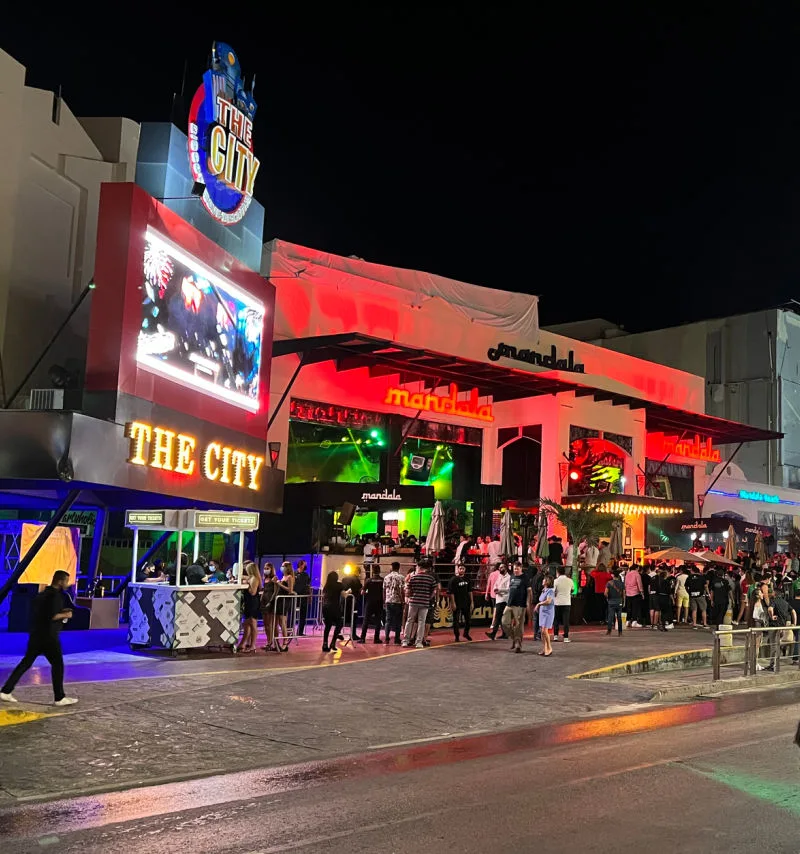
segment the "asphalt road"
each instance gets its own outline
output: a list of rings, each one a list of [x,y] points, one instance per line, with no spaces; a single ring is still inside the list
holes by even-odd
[[[753,694],[637,713],[633,716],[612,716],[439,743],[401,746],[377,752],[280,769],[271,769],[38,805],[22,805],[0,813],[0,850],[22,854],[52,850],[98,854],[118,850],[137,850],[155,854],[189,851],[204,854],[263,854],[293,851],[416,854],[446,850],[462,852],[643,852],[800,852],[800,751],[791,743],[797,723],[797,690]]]

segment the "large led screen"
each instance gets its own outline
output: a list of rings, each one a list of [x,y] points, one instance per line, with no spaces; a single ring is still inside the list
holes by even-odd
[[[148,227],[145,242],[140,330],[138,336],[137,363],[147,370],[254,412],[259,409],[259,379],[265,310],[264,305],[220,275],[175,246]]]

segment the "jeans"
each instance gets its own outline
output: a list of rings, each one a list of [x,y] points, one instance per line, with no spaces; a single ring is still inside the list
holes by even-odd
[[[6,694],[11,694],[19,680],[34,663],[37,657],[43,655],[51,665],[51,676],[55,702],[65,697],[63,684],[64,674],[64,664],[60,638],[49,636],[40,636],[30,635],[25,655],[8,678],[0,691]]]
[[[628,622],[639,622],[643,625],[644,623],[641,617],[643,602],[643,598],[641,594],[628,596],[626,601],[627,607],[627,616]]]
[[[506,608],[506,602],[497,602],[495,605],[495,610],[490,632],[490,633],[493,638],[496,634],[498,629],[502,627],[503,632],[506,633],[505,627],[502,624],[504,612]]]
[[[361,636],[361,641],[364,642],[369,628],[373,622],[375,626],[375,634],[374,638],[377,643],[380,639],[381,621],[381,616],[383,609],[382,603],[372,604],[366,601]]]
[[[460,618],[463,618],[465,636],[469,636],[471,624],[471,610],[468,602],[461,606],[457,602],[453,611],[453,627],[455,638],[459,639],[459,624]]]
[[[570,618],[570,605],[555,605],[554,628],[554,637],[558,637],[560,627],[563,625],[564,629],[564,637],[565,639],[569,638]],[[538,619],[538,612],[536,612],[537,617]]]
[[[410,604],[408,610],[408,615],[405,628],[404,639],[404,644],[410,644],[412,628],[415,622],[417,623],[415,641],[417,646],[421,646],[423,642],[425,634],[425,628],[428,610],[428,606],[422,606]]]
[[[619,633],[620,635],[622,632],[622,603],[620,602],[615,603],[609,602],[607,608],[607,625],[609,634],[613,629],[616,621]]]
[[[306,596],[298,596],[298,607],[299,611],[298,620],[298,627],[297,631],[298,635],[303,635],[304,633],[307,620],[309,600]]]
[[[385,608],[385,639],[388,644],[391,632],[394,631],[396,640],[400,642],[402,629],[403,603],[386,603]]]
[[[512,640],[512,645],[521,648],[523,635],[526,610],[525,606],[507,606],[504,610],[502,621],[503,629],[509,635]]]

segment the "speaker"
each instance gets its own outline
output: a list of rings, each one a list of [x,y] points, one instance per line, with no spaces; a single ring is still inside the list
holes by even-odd
[[[346,501],[341,508],[339,516],[339,523],[343,525],[350,525],[354,517],[356,510],[356,505]]]

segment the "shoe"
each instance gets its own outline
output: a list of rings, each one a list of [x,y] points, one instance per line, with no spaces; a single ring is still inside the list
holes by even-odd
[[[488,631],[484,633],[487,637],[493,641],[495,640],[495,633],[489,632]]]
[[[335,646],[331,646],[329,650],[331,652],[337,652],[338,650],[339,649]]]
[[[552,639],[553,642],[557,642],[561,639],[557,636],[554,636]]]
[[[396,639],[395,641],[395,645],[399,645],[401,646],[403,645],[401,640],[400,639]]]
[[[460,642],[460,638],[459,636],[455,636],[454,641],[456,642]]]
[[[70,697],[63,697],[61,700],[55,701],[53,705],[61,707],[61,706],[65,706],[72,705],[78,703],[78,699]]]
[[[465,634],[464,636],[465,640],[470,641],[472,641],[472,639],[470,635],[469,634]]]
[[[571,639],[569,638],[564,638],[564,643],[570,643],[571,641]]]
[[[509,649],[510,652],[514,652],[517,649],[516,644],[513,644]]]
[[[611,631],[609,628],[606,632],[606,635],[609,636],[611,635]]]
[[[522,653],[522,651],[521,647],[518,646],[513,650],[517,653]]]
[[[423,647],[429,647],[431,646],[431,642],[427,640],[422,641]]]
[[[418,649],[423,649],[425,648],[424,643],[417,643],[419,644],[415,644],[415,648]]]
[[[401,644],[402,647],[406,648],[410,646],[411,645],[407,642],[403,641]]]
[[[670,622],[665,625],[665,629],[667,630],[671,630],[675,628],[674,624]]]
[[[640,628],[643,626],[637,621],[632,621],[630,625],[633,628]]]
[[[328,653],[330,650],[331,649],[327,646],[323,646],[322,648],[322,652],[324,653]]]
[[[297,637],[305,637],[304,632],[298,632],[297,635]]]
[[[623,633],[621,632],[623,631],[619,631],[618,634],[619,637],[621,637]]]
[[[11,703],[18,703],[17,699],[10,693],[6,693],[0,692],[0,701]]]

